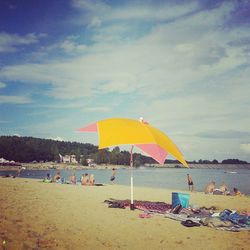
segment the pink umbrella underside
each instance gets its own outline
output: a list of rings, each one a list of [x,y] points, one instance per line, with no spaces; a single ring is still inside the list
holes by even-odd
[[[80,132],[97,132],[98,130],[97,129],[97,125],[98,124],[95,123],[91,124],[85,127],[79,129]]]
[[[161,164],[164,164],[166,158],[168,153],[158,145],[156,144],[136,144],[135,146],[137,147],[146,153],[154,159]]]

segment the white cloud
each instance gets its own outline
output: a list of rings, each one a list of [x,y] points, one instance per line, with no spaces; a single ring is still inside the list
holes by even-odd
[[[3,104],[24,104],[31,103],[32,101],[29,97],[23,96],[8,96],[0,95],[0,103]]]
[[[72,0],[72,6],[78,10],[84,12],[78,18],[81,20],[85,19],[88,23],[88,27],[99,27],[102,23],[106,22],[129,21],[141,21],[145,22],[152,21],[162,21],[171,20],[191,13],[199,8],[198,2],[194,1],[190,3],[180,5],[167,3],[162,3],[159,5],[155,5],[151,3],[144,2],[143,5],[138,3],[129,3],[112,7],[105,3],[101,1],[79,0]]]
[[[74,51],[86,52],[85,54],[81,54],[70,60],[66,61],[37,64],[28,64],[5,67],[0,71],[0,77],[5,80],[19,80],[26,83],[51,84],[51,89],[46,93],[56,98],[67,99],[109,93],[131,93],[136,91],[136,94],[146,98],[152,98],[159,95],[172,95],[185,90],[194,89],[209,81],[217,81],[216,77],[226,74],[247,62],[248,58],[241,46],[231,46],[227,44],[236,38],[234,34],[238,32],[238,28],[225,32],[218,27],[218,23],[222,23],[225,17],[231,13],[232,4],[224,4],[219,8],[208,11],[202,11],[173,22],[165,24],[160,23],[145,36],[137,40],[126,41],[121,39],[123,32],[129,32],[129,25],[113,24],[98,29],[95,36],[96,43],[88,46],[78,44],[72,39],[67,39],[59,45],[67,52]],[[212,82],[226,88],[228,77],[219,82]],[[91,1],[76,1],[75,4],[82,5],[90,5]],[[250,30],[241,30],[240,35],[244,38]],[[115,42],[119,37],[119,43]],[[240,86],[238,92],[242,91]],[[214,93],[216,97],[219,93]]]
[[[107,19],[112,20],[128,20],[155,21],[161,21],[174,19],[180,17],[198,9],[199,6],[198,6],[197,2],[189,2],[191,3],[180,5],[175,5],[167,3],[164,3],[160,5],[149,5],[146,3],[142,6],[143,5],[132,4],[132,5],[121,8],[113,9],[112,12],[107,15],[106,16]]]
[[[87,46],[83,44],[77,44],[74,42],[69,40],[65,40],[64,42],[60,44],[60,48],[61,48],[66,51],[64,52],[71,53],[78,53],[85,52],[87,50]]]
[[[84,111],[89,112],[107,112],[111,109],[108,107],[97,106],[95,107],[86,107],[85,106]]]
[[[245,143],[247,144],[241,144],[240,147],[241,150],[247,153],[250,153],[250,143]]]
[[[0,53],[13,52],[15,52],[18,48],[19,46],[24,45],[26,46],[32,44],[37,43],[39,40],[41,38],[46,36],[47,35],[43,33],[39,34],[30,33],[23,36],[21,36],[17,34],[9,34],[5,32],[1,32],[0,35]]]
[[[106,11],[109,7],[108,5],[101,1],[95,0],[72,0],[72,6],[78,9],[87,10],[85,11],[92,12],[102,12]]]

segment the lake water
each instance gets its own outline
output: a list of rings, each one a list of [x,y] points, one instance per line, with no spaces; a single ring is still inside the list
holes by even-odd
[[[250,169],[232,169],[228,170],[222,169],[199,169],[153,168],[141,167],[133,170],[134,180],[134,186],[140,186],[158,188],[165,188],[183,190],[188,190],[186,175],[187,173],[191,174],[194,182],[195,191],[204,191],[204,188],[209,181],[216,181],[216,188],[224,181],[228,186],[231,192],[235,186],[243,193],[250,195]],[[93,169],[89,170],[75,170],[78,182],[80,178],[83,173],[94,174],[96,183],[108,183],[111,175],[111,170],[102,170]],[[21,177],[43,179],[48,172],[53,176],[58,170],[23,170],[21,173]],[[130,185],[130,169],[118,169],[116,176],[116,183],[122,185]],[[61,170],[61,174],[67,181],[72,172],[69,170]],[[0,176],[9,173],[15,174],[15,171],[0,171]]]

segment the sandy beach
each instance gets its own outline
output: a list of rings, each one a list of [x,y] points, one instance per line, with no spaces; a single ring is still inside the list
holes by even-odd
[[[202,226],[189,228],[182,225],[177,221],[165,218],[161,215],[155,215],[148,219],[141,219],[138,215],[143,211],[125,209],[109,208],[103,201],[110,198],[119,199],[130,199],[130,187],[117,185],[91,186],[48,184],[43,183],[39,180],[18,178],[0,178],[0,241],[2,249],[187,249],[249,249],[250,237],[250,232],[228,232]],[[208,207],[214,206],[222,210],[226,208],[250,212],[250,197],[238,197],[207,195],[195,192],[191,194],[190,203]],[[134,187],[134,198],[138,200],[159,201],[171,203],[171,194],[174,190]]]

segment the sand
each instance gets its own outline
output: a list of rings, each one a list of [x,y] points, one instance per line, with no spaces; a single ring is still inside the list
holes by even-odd
[[[138,218],[141,211],[135,210],[109,208],[103,201],[110,198],[119,199],[130,199],[130,187],[117,185],[91,186],[48,184],[43,183],[39,180],[18,178],[0,178],[0,249],[37,249],[183,249],[187,250],[202,249],[249,249],[250,239],[250,232],[228,232],[202,226],[189,228],[182,226],[180,222],[165,218],[159,214],[147,219]],[[200,193],[192,193],[190,203],[208,207],[215,206],[221,209],[225,208],[250,211],[250,197],[236,197],[207,195]],[[134,187],[134,198],[138,200],[159,201],[171,202],[171,193],[176,190],[157,189]]]

